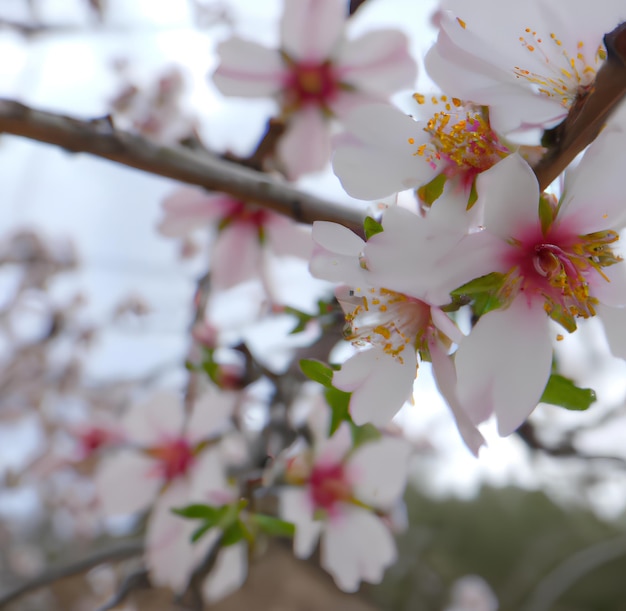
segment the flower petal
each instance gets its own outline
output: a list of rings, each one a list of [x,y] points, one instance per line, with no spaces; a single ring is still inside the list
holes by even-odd
[[[312,554],[320,535],[322,523],[313,519],[312,505],[305,488],[288,487],[281,490],[279,495],[280,509],[280,514],[283,519],[294,524],[296,528],[294,539],[294,554],[299,558],[307,558]]]
[[[210,604],[218,601],[228,596],[238,590],[243,584],[247,577],[247,545],[243,542],[242,542],[222,548],[217,555],[215,563],[206,579],[204,581],[202,587],[202,596],[205,602]]]
[[[222,433],[228,426],[237,401],[238,393],[211,389],[198,398],[195,403],[186,428],[187,432],[186,437],[193,445]]]
[[[597,308],[597,313],[601,320],[605,330],[605,334],[610,348],[613,355],[619,358],[626,359],[626,308],[611,307],[600,305]]]
[[[177,437],[182,434],[184,419],[184,410],[179,396],[173,392],[162,390],[153,394],[142,402],[132,405],[122,420],[122,426],[131,440],[146,447],[159,444],[165,440]]]

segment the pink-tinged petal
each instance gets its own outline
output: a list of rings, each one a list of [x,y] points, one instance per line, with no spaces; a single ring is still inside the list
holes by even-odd
[[[411,396],[417,368],[417,357],[414,350],[409,346],[402,354],[403,362],[385,353],[381,348],[375,347],[359,352],[343,364],[341,370],[334,373],[333,384],[341,390],[353,393],[350,402],[350,412],[355,424],[361,425],[369,422],[377,426],[385,426]]]
[[[235,221],[220,232],[214,245],[211,261],[212,287],[218,290],[224,290],[256,277],[262,264],[262,250],[257,229],[254,225],[247,223],[240,223]]]
[[[281,256],[292,256],[304,259],[309,259],[313,249],[313,244],[309,227],[298,225],[289,219],[279,215],[273,215],[265,225],[269,245],[275,254]]]
[[[355,592],[358,588],[361,580],[373,583],[380,583],[386,568],[393,564],[397,557],[395,542],[390,532],[381,519],[368,510],[360,507],[344,505],[340,516],[327,523],[322,539],[321,552],[321,564],[332,576],[339,588],[347,592]]]
[[[402,32],[395,30],[375,30],[367,33],[356,39],[346,41],[339,52],[337,64],[342,81],[354,86],[358,89],[382,94],[386,97],[398,90],[413,88],[417,74],[417,64],[408,51],[409,43],[407,38]]]
[[[191,535],[197,527],[194,521],[185,519],[172,513],[172,509],[185,507],[190,504],[189,485],[183,478],[173,482],[159,498],[154,507],[147,526],[145,560],[150,573],[151,580],[154,585],[170,587],[176,592],[182,591],[186,586],[197,561],[190,540]]]
[[[389,509],[402,497],[406,484],[411,447],[408,443],[401,439],[385,437],[362,445],[351,455],[347,464],[349,477],[353,483],[353,489],[355,498],[377,509]]]
[[[558,218],[566,222],[574,222],[583,234],[610,229],[621,229],[626,223],[626,207],[624,203],[624,194],[623,175],[624,171],[623,154],[626,147],[626,133],[615,130],[608,131],[604,130],[586,151],[577,167],[566,174],[563,201]]]
[[[549,321],[544,309],[542,300],[535,300],[530,304],[522,293],[506,310],[495,310],[483,316],[457,350],[455,361],[458,379],[458,396],[469,413],[475,402],[486,398],[492,405],[497,418],[499,435],[505,436],[510,434],[521,425],[537,405],[550,375],[552,356]]]
[[[183,187],[166,198],[163,202],[164,217],[158,225],[158,230],[162,235],[170,237],[183,237],[195,230],[202,227],[207,226],[218,219],[228,210],[232,200],[226,196],[218,195],[210,195],[196,188]]]
[[[484,223],[487,230],[505,240],[515,236],[518,231],[538,222],[538,213],[539,191],[537,180],[530,166],[517,154],[513,154],[502,160],[487,171],[480,174],[477,180],[477,189],[479,196],[479,201],[484,207],[485,218]]]
[[[338,147],[333,157],[333,169],[347,192],[354,197],[362,199],[377,199],[404,190],[417,187],[431,180],[436,174],[436,169],[432,168],[423,157],[415,154],[419,146],[430,141],[430,137],[424,131],[423,126],[390,105],[368,105],[350,112],[342,122],[357,140],[358,144],[348,144]]]
[[[431,343],[430,350],[432,361],[432,370],[435,381],[442,395],[446,400],[454,417],[457,428],[463,440],[470,451],[477,457],[481,447],[486,444],[483,436],[472,421],[459,400],[457,392],[457,376],[452,357],[448,355],[440,344],[436,341]]]
[[[140,403],[134,404],[124,416],[122,422],[122,427],[126,432],[129,439],[136,443],[147,447],[161,443],[166,439],[176,438],[182,434],[184,419],[184,411],[180,397],[172,392],[163,390],[155,393]]]
[[[303,62],[317,62],[329,59],[342,35],[346,18],[346,7],[343,3],[336,0],[289,0],[285,2],[285,7],[281,23],[281,34],[282,48],[292,59]]]
[[[213,446],[203,451],[200,455],[194,467],[191,479],[191,495],[195,500],[212,505],[224,505],[233,502],[235,495],[233,489],[228,483],[225,470],[225,467],[219,447]]]
[[[186,437],[192,444],[196,444],[203,440],[219,435],[229,426],[238,394],[234,392],[213,389],[203,394],[195,403],[186,428]]]
[[[296,528],[294,538],[294,553],[297,558],[308,558],[313,552],[318,541],[322,526],[322,522],[313,520],[313,513],[312,504],[305,488],[288,487],[281,490],[279,495],[280,509],[280,514],[283,519],[294,524]]]
[[[335,96],[327,101],[328,107],[331,112],[339,121],[343,122],[344,118],[348,116],[358,108],[375,104],[386,104],[388,96],[384,96],[380,94],[369,92],[356,90],[340,89]]]
[[[135,451],[122,449],[101,462],[95,476],[95,480],[100,506],[104,515],[109,516],[132,513],[146,509],[154,500],[163,484],[163,481],[155,470],[155,461]]]
[[[330,159],[331,149],[330,133],[328,123],[318,108],[310,106],[304,108],[292,116],[286,132],[279,141],[278,148],[278,154],[290,180],[294,180],[306,173],[320,171],[324,169]]]
[[[204,581],[202,587],[202,596],[205,602],[212,604],[228,596],[238,590],[243,584],[247,577],[247,545],[242,542],[236,544],[222,548],[218,554],[215,563],[208,576]]]
[[[213,76],[213,80],[218,89],[225,95],[233,96],[262,97],[274,95],[282,89],[286,73],[285,67],[279,52],[254,42],[234,37],[223,42],[216,48],[221,61]]]
[[[360,255],[365,243],[363,239],[358,236],[352,231],[340,224],[326,221],[315,221],[313,225],[312,237],[315,243],[325,250],[350,257],[358,258]]]
[[[607,341],[613,355],[619,358],[626,359],[626,308],[611,307],[599,305],[597,307],[597,313],[603,324]]]
[[[342,462],[344,458],[351,449],[353,444],[352,437],[349,425],[344,421],[331,437],[326,437],[316,448],[315,452],[316,456],[315,461],[316,465],[335,465]]]

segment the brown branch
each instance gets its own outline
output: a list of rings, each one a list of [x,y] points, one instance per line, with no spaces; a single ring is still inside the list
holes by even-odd
[[[564,121],[546,134],[549,140],[549,150],[537,165],[533,168],[542,190],[561,174],[578,153],[591,143],[597,136],[611,114],[626,94],[626,23],[622,23],[604,38],[607,51],[607,59],[597,73],[595,81],[591,89],[580,94]]]
[[[349,3],[349,14],[350,16],[354,15],[359,8],[367,1],[365,0],[350,0]]]
[[[52,567],[40,575],[23,583],[0,595],[0,609],[4,608],[17,599],[27,594],[66,578],[81,574],[104,563],[120,561],[141,555],[144,549],[142,541],[132,541],[105,549],[97,551],[90,556],[64,566]]]
[[[115,129],[110,117],[91,120],[81,120],[58,114],[32,109],[16,101],[0,99],[0,132],[24,137],[58,146],[75,153],[83,152],[150,173],[166,177],[214,191],[226,192],[236,198],[268,208],[304,223],[311,223],[316,220],[326,220],[340,223],[362,234],[363,213],[342,204],[319,198],[302,192],[267,175],[219,158],[206,152],[191,151],[181,147],[166,147],[155,144],[140,136]]]

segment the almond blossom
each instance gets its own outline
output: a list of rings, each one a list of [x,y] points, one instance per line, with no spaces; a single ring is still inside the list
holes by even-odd
[[[393,537],[388,527],[376,513],[389,511],[401,498],[406,482],[410,446],[401,439],[386,437],[365,443],[354,450],[349,426],[344,422],[331,438],[325,439],[319,438],[313,449],[306,449],[287,460],[284,478],[289,485],[280,491],[280,509],[282,517],[295,524],[294,553],[299,558],[309,558],[321,536],[321,564],[333,577],[337,585],[344,591],[355,592],[361,580],[378,584],[382,579],[384,570],[396,560],[397,553]]]
[[[448,94],[479,104],[489,105],[489,117],[494,128],[503,133],[529,127],[551,127],[563,119],[576,98],[584,95],[591,89],[596,73],[607,56],[602,37],[626,19],[626,8],[621,0],[606,0],[600,7],[582,0],[558,0],[550,2],[532,0],[522,3],[485,0],[479,3],[468,3],[463,0],[443,0],[435,21],[439,28],[439,39],[426,58],[426,67],[431,77]]]
[[[448,354],[452,344],[459,344],[463,337],[454,323],[439,306],[449,303],[449,292],[459,283],[455,270],[456,262],[448,260],[448,251],[459,243],[465,234],[443,226],[398,207],[391,207],[383,213],[382,230],[365,242],[347,229],[332,223],[318,222],[314,224],[313,237],[316,244],[310,267],[314,276],[333,281],[342,281],[348,286],[337,289],[337,297],[346,315],[347,327],[344,337],[362,349],[347,360],[333,376],[333,385],[352,394],[350,401],[350,412],[355,424],[371,423],[381,426],[387,424],[412,395],[419,355],[421,359],[431,361],[436,382],[454,414],[458,428],[469,449],[476,455],[484,440],[460,406],[456,390],[456,372]]]
[[[260,277],[265,279],[268,287],[266,268],[271,253],[278,256],[293,256],[306,259],[310,256],[312,245],[307,231],[282,215],[252,205],[222,194],[207,194],[199,189],[183,187],[164,200],[163,205],[165,215],[158,227],[161,234],[170,237],[184,237],[201,226],[213,226],[217,228],[217,236],[212,246],[211,259],[211,282],[215,289],[227,289],[245,281]]]
[[[323,169],[330,156],[330,117],[342,118],[347,110],[358,104],[385,101],[393,92],[413,86],[416,75],[416,66],[408,51],[407,39],[401,32],[393,30],[372,31],[354,39],[347,39],[345,33],[347,4],[342,0],[286,0],[280,28],[281,40],[279,49],[270,49],[260,44],[235,37],[220,44],[218,50],[221,61],[212,79],[223,94],[232,96],[275,97],[280,104],[282,117],[287,123],[287,131],[278,143],[278,154],[289,178],[294,179],[304,173]]]
[[[196,547],[191,545],[190,538],[194,528],[192,523],[173,514],[172,509],[200,502],[217,504],[230,502],[233,494],[226,482],[222,456],[215,443],[227,428],[238,395],[234,393],[211,391],[197,400],[188,419],[179,397],[164,391],[151,397],[148,401],[134,405],[121,421],[128,445],[103,460],[95,477],[102,513],[106,516],[131,513],[152,508],[147,527],[146,540],[146,562],[153,583],[180,591],[184,589],[194,569],[217,539],[218,533],[203,539]],[[220,589],[225,584],[217,583],[214,587]]]
[[[517,155],[512,155],[478,178],[485,213],[484,230],[480,234],[469,235],[456,253],[461,268],[469,260],[464,256],[474,248],[483,254],[468,264],[476,277],[495,272],[500,277],[497,295],[503,307],[484,314],[455,354],[459,395],[474,422],[480,422],[495,412],[500,435],[509,435],[523,422],[538,403],[550,375],[553,349],[552,341],[562,336],[551,329],[553,320],[570,332],[576,329],[578,320],[600,315],[606,327],[618,331],[612,343],[614,353],[626,357],[626,347],[621,330],[626,320],[626,270],[621,258],[613,249],[619,238],[618,230],[626,225],[620,156],[624,146],[624,134],[614,132],[603,134],[588,150],[577,168],[567,174],[561,199],[558,203],[553,196],[540,194],[536,178],[530,167]]]

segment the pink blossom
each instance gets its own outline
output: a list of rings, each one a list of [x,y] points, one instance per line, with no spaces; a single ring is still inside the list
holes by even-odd
[[[217,235],[212,247],[211,262],[211,285],[217,289],[227,289],[247,280],[266,276],[265,267],[268,263],[269,253],[279,256],[309,257],[312,246],[306,230],[284,216],[221,194],[208,194],[198,189],[185,187],[170,195],[163,203],[165,215],[158,228],[161,233],[169,237],[183,237],[202,226],[214,226],[217,230]]]
[[[400,500],[406,481],[410,446],[400,439],[384,438],[368,442],[353,451],[349,426],[345,422],[330,439],[320,439],[314,448],[287,459],[285,478],[291,484],[280,492],[281,516],[295,525],[294,552],[300,558],[309,557],[321,535],[321,564],[333,577],[338,586],[345,591],[356,591],[361,580],[377,583],[381,581],[385,569],[396,560],[396,550],[392,535],[384,522],[373,510],[387,512]]]
[[[386,100],[394,91],[412,86],[416,75],[415,63],[408,53],[406,37],[400,31],[384,30],[369,32],[356,39],[345,39],[346,5],[342,0],[287,0],[282,18],[280,49],[269,49],[257,43],[234,37],[218,46],[221,62],[212,78],[224,95],[257,97],[272,96],[277,99],[288,128],[278,146],[278,153],[290,180],[304,173],[323,169],[330,156],[329,117],[343,117],[347,110],[359,104]]]
[[[502,273],[502,286],[498,293],[504,308],[483,315],[456,352],[459,393],[474,422],[480,422],[495,412],[500,433],[507,436],[522,423],[538,403],[550,375],[552,359],[552,340],[560,336],[551,330],[551,319],[570,332],[576,329],[578,320],[606,313],[605,326],[623,328],[626,299],[626,272],[621,258],[611,248],[619,238],[618,231],[626,222],[622,191],[620,156],[624,143],[623,133],[606,132],[588,149],[579,166],[567,174],[561,202],[543,194],[538,213],[539,189],[533,171],[518,155],[512,155],[478,178],[485,211],[484,232],[467,237],[456,254],[460,267],[472,258],[473,276],[478,277],[491,272]],[[612,342],[615,353],[626,357],[623,333]],[[482,257],[464,257],[476,246]]]

